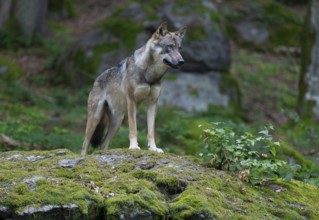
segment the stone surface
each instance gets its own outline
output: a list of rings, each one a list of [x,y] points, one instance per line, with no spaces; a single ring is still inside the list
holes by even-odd
[[[31,162],[32,162],[45,159],[45,156],[35,155],[31,155],[27,157],[26,156],[26,160],[30,161]]]
[[[48,220],[65,219],[83,219],[83,216],[80,211],[78,206],[74,204],[66,204],[68,205],[63,205],[59,206],[55,205],[46,205],[39,207],[36,208],[31,206],[23,210],[18,212],[14,219],[44,219]]]
[[[84,158],[77,158],[73,159],[63,159],[58,162],[59,166],[66,168],[72,168],[79,164],[80,163],[86,159]]]
[[[183,56],[186,62],[182,67],[183,71],[200,73],[214,70],[221,72],[226,72],[229,70],[231,62],[230,57],[230,48],[229,43],[223,31],[223,23],[218,19],[214,20],[213,16],[222,17],[213,4],[206,1],[203,3],[199,1],[197,2],[193,1],[191,4],[180,5],[172,3],[168,4],[163,7],[163,11],[162,20],[166,20],[175,29],[180,28],[185,25],[189,27],[183,43]],[[197,9],[201,9],[202,13],[198,13]],[[207,3],[212,7],[206,7]],[[194,10],[190,9],[194,6]]]
[[[207,111],[210,105],[214,105],[226,107],[229,106],[231,100],[235,100],[235,98],[230,90],[223,91],[221,87],[223,74],[220,74],[216,72],[210,72],[206,74],[186,73],[181,73],[173,75],[167,75],[163,83],[163,86],[159,100],[159,105],[164,105],[166,104],[173,105],[181,109],[189,111]],[[235,86],[230,84],[229,88],[233,88]]]
[[[245,41],[252,42],[256,44],[266,43],[268,41],[269,37],[269,32],[265,25],[261,22],[253,21],[239,21],[235,26],[236,29],[240,35]]]
[[[224,8],[223,13],[225,13],[228,21],[228,29],[230,30],[229,37],[238,44],[243,47],[266,50],[267,51],[277,51],[277,48],[288,48],[287,52],[291,49],[297,51],[300,46],[300,35],[303,23],[303,17],[294,12],[279,2],[274,0],[264,1],[247,1],[244,0],[236,6],[236,11],[234,11],[230,8]]]

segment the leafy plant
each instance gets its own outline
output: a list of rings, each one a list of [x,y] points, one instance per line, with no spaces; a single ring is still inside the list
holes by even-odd
[[[268,126],[263,130],[259,132],[257,136],[251,133],[247,132],[243,134],[236,134],[232,128],[228,127],[222,127],[223,123],[213,123],[205,128],[204,127],[203,134],[205,144],[205,153],[200,154],[210,158],[210,162],[215,168],[237,172],[241,175],[241,179],[246,180],[253,184],[257,184],[270,179],[277,177],[279,168],[287,164],[285,161],[276,159],[276,148],[280,146],[280,142],[274,142],[271,135],[269,134],[269,130],[273,130],[273,126]]]

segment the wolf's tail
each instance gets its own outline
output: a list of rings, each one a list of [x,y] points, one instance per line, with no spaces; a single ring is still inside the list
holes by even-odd
[[[103,136],[104,136],[104,132],[106,128],[108,123],[107,124],[107,120],[104,120],[102,117],[102,119],[96,127],[95,131],[94,132],[90,141],[91,145],[95,148],[99,146],[101,144]]]

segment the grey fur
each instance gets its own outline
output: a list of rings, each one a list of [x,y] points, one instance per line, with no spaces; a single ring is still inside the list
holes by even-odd
[[[88,115],[85,139],[83,143],[81,154],[86,155],[90,141],[93,145],[100,145],[103,150],[106,150],[111,140],[116,134],[119,129],[125,115],[128,113],[128,118],[130,134],[130,149],[140,149],[137,142],[136,113],[138,104],[145,100],[147,101],[148,145],[150,150],[159,152],[163,152],[161,149],[156,147],[154,136],[155,119],[157,102],[160,92],[162,83],[162,79],[169,66],[176,68],[185,63],[179,51],[182,39],[186,31],[186,26],[176,32],[168,32],[166,23],[162,23],[144,46],[136,50],[133,55],[123,60],[120,64],[105,71],[96,79],[88,99]],[[108,127],[107,133],[103,139],[104,127]]]

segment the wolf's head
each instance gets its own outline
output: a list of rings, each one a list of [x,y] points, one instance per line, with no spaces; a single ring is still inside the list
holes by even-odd
[[[179,30],[175,32],[170,32],[167,30],[167,26],[166,22],[164,22],[158,27],[156,31],[153,35],[151,39],[151,49],[153,56],[155,59],[159,59],[165,64],[171,67],[176,68],[177,68],[184,64],[184,60],[180,54],[182,38],[183,38],[186,32],[186,27],[184,27]]]

